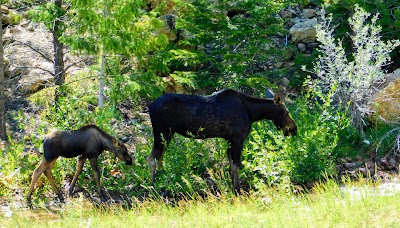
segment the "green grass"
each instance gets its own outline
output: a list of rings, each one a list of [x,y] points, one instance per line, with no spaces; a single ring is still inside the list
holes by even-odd
[[[363,187],[352,184],[341,191],[338,184],[330,181],[315,187],[311,193],[293,194],[281,193],[275,189],[267,189],[262,196],[254,194],[238,197],[232,197],[224,195],[218,197],[212,196],[202,199],[182,200],[172,204],[159,199],[155,200],[133,201],[133,207],[129,209],[124,209],[120,206],[96,207],[82,198],[74,199],[68,202],[63,209],[57,210],[37,209],[33,210],[23,209],[14,209],[11,217],[7,218],[0,216],[0,227],[42,227],[46,226],[57,227],[120,227],[125,226],[136,227],[267,227],[400,227],[400,199],[399,194],[379,194],[378,187],[370,184]]]

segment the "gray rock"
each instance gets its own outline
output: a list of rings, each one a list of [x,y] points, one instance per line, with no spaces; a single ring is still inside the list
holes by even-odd
[[[308,19],[301,22],[297,23],[290,28],[289,32],[291,35],[291,40],[294,42],[302,42],[300,41],[307,42],[314,42],[316,39],[316,32],[315,25],[317,24],[317,20],[315,18],[313,19]]]
[[[316,10],[314,9],[305,9],[301,15],[302,17],[307,18],[312,18],[316,16]]]
[[[306,50],[306,45],[303,43],[298,43],[298,48],[300,52],[305,52]]]
[[[285,19],[286,18],[292,18],[293,17],[293,13],[287,10],[283,10],[280,12],[280,16]]]

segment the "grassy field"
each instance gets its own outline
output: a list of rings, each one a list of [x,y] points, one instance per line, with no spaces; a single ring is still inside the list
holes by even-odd
[[[82,198],[76,198],[70,201],[62,208],[54,209],[44,207],[33,210],[25,209],[11,209],[8,214],[4,213],[0,216],[0,227],[120,227],[124,226],[133,227],[265,227],[400,227],[400,194],[393,191],[393,187],[389,185],[384,188],[380,185],[351,185],[342,187],[332,181],[315,187],[312,192],[293,195],[270,189],[265,191],[263,196],[253,194],[237,197],[227,196],[210,196],[205,198],[181,200],[173,204],[160,199],[155,200],[133,201],[133,206],[129,209],[114,205],[105,207],[97,207]]]

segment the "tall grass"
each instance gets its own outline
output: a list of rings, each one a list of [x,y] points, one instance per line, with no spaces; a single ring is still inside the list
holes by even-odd
[[[312,192],[295,195],[280,192],[275,189],[270,189],[261,196],[253,194],[239,197],[233,197],[225,195],[213,196],[202,198],[178,201],[172,204],[160,199],[148,199],[143,201],[133,200],[133,206],[129,209],[125,209],[121,206],[96,207],[82,198],[75,199],[66,204],[65,208],[57,211],[39,209],[35,210],[15,209],[11,218],[0,217],[0,227],[42,227],[46,226],[57,227],[119,227],[123,226],[136,227],[191,227],[195,226],[206,227],[393,227],[400,226],[400,199],[399,194],[379,194],[377,185],[367,185],[363,188],[357,185],[351,184],[344,188],[332,181],[315,186]]]

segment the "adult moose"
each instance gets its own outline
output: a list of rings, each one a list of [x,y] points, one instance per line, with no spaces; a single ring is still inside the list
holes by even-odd
[[[297,135],[297,126],[294,120],[290,116],[288,110],[282,102],[279,96],[274,96],[271,92],[267,91],[267,99],[251,97],[231,89],[225,89],[208,96],[204,96],[177,94],[166,94],[156,99],[149,107],[149,111],[153,129],[154,143],[151,153],[147,159],[150,169],[152,181],[154,183],[156,164],[157,159],[159,170],[162,165],[162,157],[165,150],[174,134],[177,133],[186,137],[193,137],[202,139],[218,137],[226,139],[230,145],[227,151],[228,158],[230,163],[230,171],[234,192],[239,193],[239,187],[238,172],[241,164],[241,153],[243,146],[243,142],[248,135],[253,122],[265,119],[272,120],[275,125],[278,129],[282,130],[285,136]]]
[[[33,171],[32,180],[27,197],[27,203],[29,207],[32,207],[31,200],[31,196],[39,177],[43,172],[61,201],[65,201],[60,191],[57,187],[52,176],[52,170],[56,160],[59,156],[70,158],[79,156],[75,174],[69,189],[69,195],[71,196],[78,177],[81,172],[86,159],[89,159],[93,171],[97,186],[98,193],[102,201],[106,200],[101,188],[99,171],[97,161],[98,156],[105,150],[112,152],[119,159],[123,161],[128,165],[132,165],[132,159],[129,155],[127,149],[123,143],[109,135],[95,125],[88,125],[76,130],[52,132],[46,135],[43,141],[44,157],[38,167]]]

